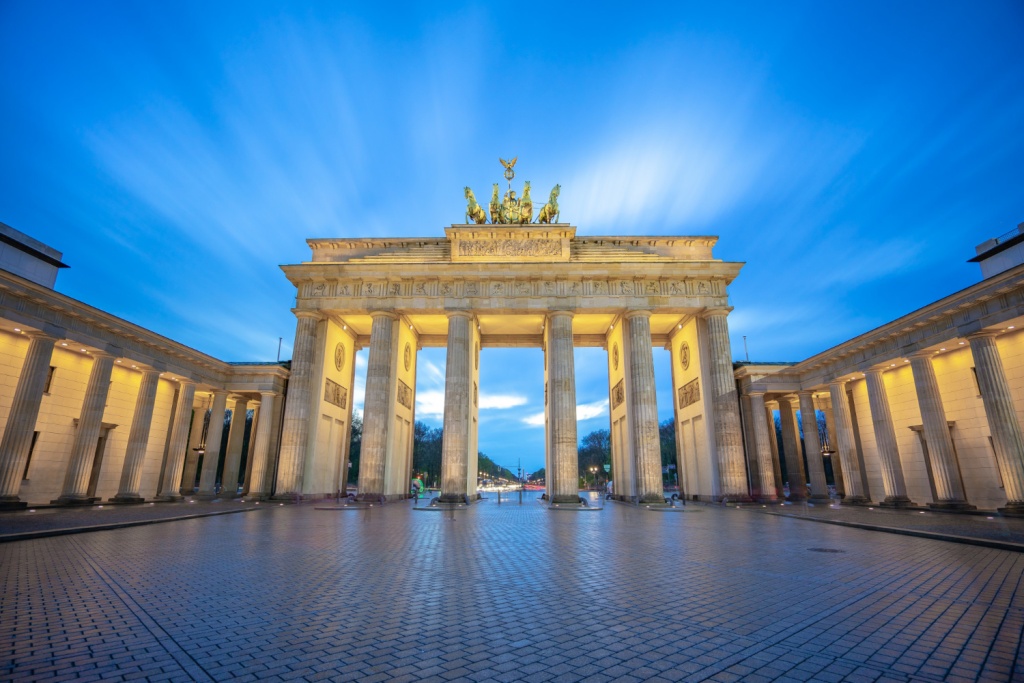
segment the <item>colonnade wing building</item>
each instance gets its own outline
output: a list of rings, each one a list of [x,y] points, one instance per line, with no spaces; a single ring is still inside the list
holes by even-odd
[[[447,347],[441,500],[457,501],[475,498],[480,348],[485,347],[538,347],[544,350],[547,489],[551,503],[577,503],[578,487],[574,346],[599,346],[607,349],[615,496],[657,504],[664,501],[653,363],[654,346],[671,349],[677,416],[699,426],[695,456],[701,462],[693,486],[708,497],[745,497],[748,489],[727,325],[728,287],[743,264],[720,261],[711,254],[716,237],[578,237],[571,225],[454,225],[440,239],[311,239],[312,261],[282,268],[299,291],[295,311],[298,320],[276,486],[277,496],[316,496],[334,492],[344,449],[344,431],[351,422],[352,356],[358,348],[369,347],[358,494],[368,501],[406,496],[412,465],[417,350],[425,346]]]

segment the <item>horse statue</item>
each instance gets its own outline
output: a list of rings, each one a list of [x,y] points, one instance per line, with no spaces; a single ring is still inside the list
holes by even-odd
[[[532,200],[530,194],[530,181],[526,181],[522,197],[519,202],[519,210],[518,223],[523,224],[530,224],[533,219],[533,215]]]
[[[487,216],[482,207],[478,204],[474,194],[468,186],[465,189],[465,197],[468,201],[466,212],[467,220],[479,224],[485,224]]]
[[[538,215],[537,223],[556,223],[559,215],[559,209],[557,199],[560,192],[560,185],[556,184],[550,194],[548,202],[545,204]]]
[[[500,209],[501,205],[499,199],[499,184],[495,183],[493,186],[493,190],[489,205],[489,209],[490,219],[492,224],[498,224],[500,221]]]

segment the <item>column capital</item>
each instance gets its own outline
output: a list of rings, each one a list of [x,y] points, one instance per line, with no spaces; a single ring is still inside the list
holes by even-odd
[[[765,400],[765,404],[767,408],[772,408],[773,406],[778,407],[778,401],[776,398],[772,398],[774,399]]]
[[[797,391],[798,397],[806,395],[812,398],[814,397],[815,391],[811,389],[801,389]]]
[[[89,355],[95,359],[106,358],[113,358],[117,357],[113,354],[103,350],[95,349],[97,350],[90,350]]]
[[[728,316],[734,309],[730,306],[723,307],[711,307],[707,308],[698,315],[704,319],[715,316]]]
[[[646,310],[632,310],[624,313],[622,317],[627,320],[632,318],[639,317],[650,318],[653,312]]]
[[[552,310],[547,313],[547,318],[549,319],[557,317],[566,317],[573,318],[575,314],[573,311],[567,310]]]
[[[964,336],[969,341],[976,339],[989,338],[993,338],[998,336],[998,331],[994,330],[981,330]]]
[[[746,392],[746,395],[751,397],[758,396],[763,397],[767,394],[766,393],[765,391],[755,390],[754,391],[750,391]]]
[[[449,320],[453,318],[465,318],[471,320],[475,317],[473,311],[463,310],[458,310],[454,311],[446,311],[445,314]]]
[[[317,310],[299,309],[292,309],[293,314],[299,319],[312,319],[318,321],[324,318],[323,313]]]
[[[261,398],[271,397],[275,397],[279,396],[279,392],[273,391],[259,391]]]
[[[375,310],[370,312],[370,316],[375,320],[379,318],[388,318],[392,320],[399,320],[400,316],[392,311],[380,310]]]
[[[838,387],[841,389],[845,388],[845,386],[848,382],[848,380],[836,378],[828,382],[830,388],[834,386]]]
[[[936,351],[932,350],[921,350],[910,354],[909,353],[907,357],[912,360],[918,358],[925,358],[930,359],[935,355]]]
[[[863,373],[866,377],[869,376],[874,376],[879,377],[890,368],[877,367],[873,367],[863,371]]]
[[[25,336],[31,339],[39,339],[45,341],[49,340],[55,343],[60,337],[54,334],[45,332],[40,330],[32,330],[24,332]]]

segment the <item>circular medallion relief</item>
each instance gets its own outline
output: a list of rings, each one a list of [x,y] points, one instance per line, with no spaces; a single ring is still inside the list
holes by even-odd
[[[687,342],[683,342],[680,347],[679,354],[680,358],[680,362],[683,370],[687,370],[689,366],[690,362],[690,350],[689,346]]]
[[[403,358],[405,370],[408,371],[411,365],[411,345],[407,342],[404,348]]]
[[[612,358],[613,370],[618,370],[619,364],[619,348],[617,343],[614,343],[612,351]]]
[[[345,363],[345,348],[343,344],[339,342],[336,346],[334,353],[334,362],[337,370],[341,371]]]

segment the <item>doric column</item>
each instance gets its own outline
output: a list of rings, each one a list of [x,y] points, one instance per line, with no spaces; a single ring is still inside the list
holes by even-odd
[[[625,314],[624,319],[629,340],[629,400],[628,405],[634,458],[635,488],[638,502],[664,504],[665,500],[663,486],[658,418],[653,365],[652,343],[649,311],[632,311]],[[573,413],[573,434],[575,439],[575,413]]]
[[[548,486],[549,502],[553,504],[579,504],[579,479],[576,414],[576,401],[573,338],[573,313],[566,311],[557,311],[549,314],[547,322],[548,328],[548,351],[550,355],[548,395],[551,454],[551,466],[555,476],[552,485]]]
[[[884,383],[883,369],[872,369],[865,372],[869,403],[877,448],[880,460],[886,497],[880,504],[889,507],[905,507],[913,504],[907,494],[907,490],[895,433],[894,425]]]
[[[928,454],[938,500],[928,505],[942,509],[973,509],[966,501],[965,493],[955,458],[952,441],[930,353],[924,352],[910,356],[911,365],[922,418],[923,429],[928,448]]]
[[[857,461],[856,445],[853,432],[852,419],[847,395],[845,381],[837,381],[829,384],[830,393],[836,427],[835,444],[845,476],[846,495],[842,502],[852,504],[864,504],[870,502],[866,496]]]
[[[238,488],[239,470],[241,459],[241,454],[247,418],[248,398],[238,398],[234,404],[229,431],[225,461],[222,477],[222,488],[219,497],[226,498],[234,498],[238,496]]]
[[[261,416],[261,403],[256,403],[253,407],[253,415],[250,424],[250,435],[247,448],[245,472],[242,476],[242,487],[241,496],[248,496],[251,484],[251,476],[255,447],[255,438]]]
[[[765,401],[765,418],[768,430],[768,437],[772,458],[773,475],[776,489],[775,490],[777,500],[784,500],[785,496],[781,465],[781,461],[777,431],[776,433],[774,412],[778,407],[778,402],[774,400]]]
[[[833,453],[830,458],[833,473],[837,496],[841,499],[845,496],[845,487],[843,481],[842,466],[838,455],[835,423],[834,414],[832,407],[831,396],[828,395],[823,398],[823,409],[830,448]]]
[[[32,440],[51,359],[55,338],[39,332],[28,334],[30,342],[22,367],[11,408],[0,445],[0,509],[7,507],[24,507],[18,496]]]
[[[722,497],[732,500],[749,500],[742,446],[742,435],[738,411],[738,405],[727,319],[730,309],[712,309],[705,312],[709,345],[709,373],[718,464]]]
[[[214,391],[213,396],[205,449],[203,458],[199,489],[195,495],[200,498],[211,499],[216,497],[216,482],[221,445],[223,437],[224,425],[228,393],[223,391]]]
[[[804,450],[810,481],[811,491],[810,500],[815,501],[829,501],[827,482],[821,450],[816,411],[813,398],[813,392],[809,391],[798,392],[804,443]]]
[[[361,448],[358,491],[360,499],[375,500],[384,495],[388,431],[392,413],[390,405],[393,371],[395,332],[397,316],[386,312],[373,312],[364,404],[363,435]],[[449,325],[449,351],[451,348],[451,319]]]
[[[184,496],[190,496],[194,494],[199,454],[198,450],[203,443],[203,434],[206,418],[208,401],[204,400],[201,406],[193,406],[192,424],[190,429],[181,482],[180,493]]]
[[[766,408],[763,393],[751,393],[749,397],[751,406],[751,415],[757,459],[757,469],[759,477],[760,502],[773,502],[777,500],[771,447],[769,433],[769,425],[766,420]],[[774,433],[774,421],[771,422],[770,429]]]
[[[180,379],[173,423],[168,441],[168,453],[164,472],[162,489],[159,493],[158,498],[165,501],[172,501],[181,500],[180,485],[185,457],[188,444],[188,436],[195,391],[195,383]]]
[[[110,501],[125,503],[139,503],[144,501],[139,492],[141,477],[147,449],[160,372],[153,369],[144,369],[136,401],[118,492]]]
[[[448,326],[442,450],[440,501],[448,503],[465,502],[467,497],[468,459],[468,447],[470,436],[469,409],[471,398],[471,361],[470,344],[472,316],[469,312],[457,312],[448,314]]]
[[[255,444],[253,450],[253,458],[248,487],[248,496],[255,497],[260,499],[268,497],[269,491],[265,490],[266,470],[269,462],[274,409],[277,394],[273,392],[261,392],[260,417],[256,424]]]
[[[783,447],[786,464],[786,469],[790,492],[789,500],[794,502],[803,501],[808,498],[806,484],[803,457],[800,445],[799,430],[792,400],[788,397],[780,397],[779,405],[783,442]]]
[[[994,333],[980,333],[968,337],[975,364],[978,381],[1007,500],[1007,504],[1000,512],[1014,514],[1024,514],[1024,437],[1017,415]]]
[[[93,352],[93,363],[88,382],[61,494],[54,503],[68,505],[87,504],[94,500],[88,497],[88,486],[98,441],[102,425],[102,419],[107,399],[114,358],[109,354]]]
[[[294,310],[297,321],[288,388],[288,399],[285,405],[285,413],[277,476],[276,497],[289,499],[301,494],[309,429],[310,408],[312,401],[316,331],[321,315],[316,311]]]

